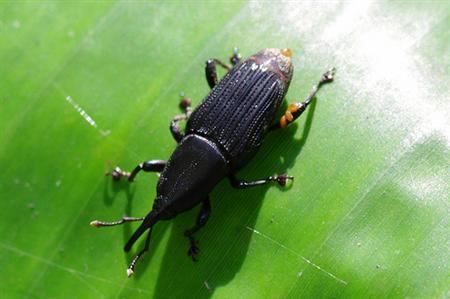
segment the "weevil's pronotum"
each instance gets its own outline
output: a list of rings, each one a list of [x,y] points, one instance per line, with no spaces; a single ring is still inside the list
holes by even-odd
[[[241,62],[236,48],[230,58],[231,66],[216,59],[209,59],[205,65],[206,79],[212,90],[198,107],[191,112],[189,99],[183,98],[180,105],[184,110],[184,114],[175,117],[170,124],[170,130],[178,145],[169,160],[152,160],[141,163],[131,172],[126,172],[117,167],[110,173],[115,181],[125,177],[131,182],[141,170],[148,172],[161,172],[152,209],[144,218],[124,217],[118,221],[112,222],[92,221],[91,225],[96,227],[113,226],[133,221],[143,221],[123,248],[127,253],[140,236],[148,230],[144,247],[133,259],[127,270],[127,275],[131,276],[138,260],[149,248],[152,229],[159,220],[169,220],[201,203],[201,209],[194,226],[184,232],[190,241],[189,254],[195,261],[199,251],[193,234],[206,224],[211,212],[209,195],[213,188],[224,178],[228,178],[234,188],[245,188],[275,182],[282,186],[293,177],[284,174],[267,177],[261,180],[247,181],[238,179],[233,175],[252,159],[268,132],[283,128],[300,116],[313,99],[322,85],[333,80],[334,69],[328,70],[314,86],[305,101],[287,105],[287,110],[277,123],[273,121],[288,89],[293,73],[291,58],[292,53],[290,49],[266,49]],[[229,71],[222,80],[218,81],[216,70],[217,64]],[[185,132],[180,129],[179,124],[183,120],[187,121]]]

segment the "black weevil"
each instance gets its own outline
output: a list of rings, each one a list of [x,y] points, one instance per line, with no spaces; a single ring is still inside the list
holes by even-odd
[[[236,48],[230,59],[231,67],[217,59],[209,59],[205,65],[206,79],[212,90],[195,110],[190,110],[190,100],[183,98],[180,104],[185,113],[177,116],[170,122],[170,130],[178,145],[168,161],[152,160],[141,163],[130,174],[117,167],[110,173],[115,181],[126,176],[131,183],[140,170],[147,172],[161,172],[157,188],[157,195],[151,211],[144,218],[124,217],[118,221],[112,222],[92,221],[91,225],[97,227],[118,225],[126,222],[143,221],[123,248],[127,253],[139,237],[148,230],[147,238],[143,249],[134,257],[127,270],[128,277],[132,276],[137,261],[148,249],[153,226],[160,220],[169,220],[201,203],[201,210],[193,227],[184,233],[190,240],[189,254],[195,261],[199,250],[192,235],[207,223],[211,210],[209,194],[222,179],[228,177],[232,186],[236,188],[244,188],[276,182],[282,186],[293,177],[283,174],[255,181],[246,181],[237,179],[234,174],[251,160],[260,146],[267,132],[284,127],[299,117],[313,99],[321,85],[333,80],[334,69],[329,70],[323,74],[319,82],[314,86],[305,101],[288,105],[287,109],[279,121],[273,124],[274,118],[288,89],[293,73],[292,54],[290,49],[266,49],[241,62]],[[216,71],[217,64],[229,71],[219,83]],[[180,130],[179,123],[182,119],[187,121],[184,135]]]

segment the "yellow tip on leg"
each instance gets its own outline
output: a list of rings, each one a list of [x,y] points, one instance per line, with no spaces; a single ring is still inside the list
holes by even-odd
[[[99,221],[97,220],[92,221],[90,222],[90,226],[95,227],[100,227],[101,226]]]

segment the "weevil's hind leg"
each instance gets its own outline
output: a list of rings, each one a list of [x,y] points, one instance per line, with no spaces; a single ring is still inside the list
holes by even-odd
[[[240,180],[234,177],[233,175],[229,177],[230,182],[233,188],[242,189],[251,187],[255,186],[264,185],[273,182],[277,182],[280,186],[284,186],[286,185],[288,180],[292,180],[295,178],[294,177],[284,174],[280,174],[282,175],[270,176],[264,179],[254,181],[250,181]]]
[[[239,53],[237,48],[236,47],[233,49],[233,53],[229,60],[230,60],[231,66],[225,63],[218,59],[212,58],[208,60],[207,61],[205,67],[205,73],[207,81],[211,89],[212,88],[218,83],[217,69],[216,71],[217,64],[218,65],[229,71],[240,61],[241,57]]]
[[[145,243],[144,248],[135,256],[127,269],[127,276],[130,277],[134,274],[134,271],[136,264],[143,254],[149,250],[151,235],[153,227],[150,227]]]
[[[183,139],[184,135],[181,130],[179,126],[179,122],[182,121],[186,121],[188,120],[190,116],[192,111],[191,106],[191,101],[189,98],[185,97],[183,93],[181,95],[180,93],[181,99],[179,105],[179,106],[183,111],[184,113],[180,115],[175,116],[171,121],[170,124],[170,130],[172,135],[177,142],[178,143]]]
[[[279,128],[284,128],[290,123],[297,119],[305,110],[314,98],[321,86],[326,83],[334,81],[333,80],[335,69],[331,68],[323,74],[321,78],[318,83],[313,86],[307,98],[302,102],[295,103],[289,104],[287,109],[283,116],[281,117],[279,122],[270,127],[271,130]]]
[[[119,180],[123,177],[127,177],[129,182],[133,182],[136,175],[142,170],[146,172],[162,172],[167,162],[163,160],[150,160],[139,164],[135,168],[132,172],[127,172],[118,167],[114,168],[112,172],[106,174],[108,175],[110,174],[115,181]]]
[[[133,217],[123,216],[120,220],[111,222],[107,222],[96,220],[91,221],[90,224],[91,226],[95,227],[99,227],[114,226],[123,224],[127,222],[143,221],[146,218],[144,217]]]
[[[198,215],[196,220],[196,224],[192,228],[185,231],[184,235],[189,238],[190,242],[190,247],[188,251],[188,255],[195,261],[197,260],[197,256],[200,250],[197,246],[197,243],[194,238],[193,235],[195,233],[206,224],[210,216],[211,211],[211,207],[210,203],[209,198],[208,198],[203,201],[203,203],[201,209]]]

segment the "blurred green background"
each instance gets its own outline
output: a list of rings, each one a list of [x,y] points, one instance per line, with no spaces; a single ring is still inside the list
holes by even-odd
[[[446,298],[450,297],[449,174],[450,118],[449,95],[450,5],[448,1],[408,2],[379,1],[302,3],[236,2],[129,2],[125,1],[77,2],[1,1],[0,6],[0,269],[1,298]],[[286,100],[291,102],[303,99],[324,70],[334,65],[338,70],[335,82],[323,88],[305,116],[287,129],[270,135],[252,163],[238,174],[240,178],[256,179],[284,171],[296,177],[293,186],[284,190],[273,186],[234,191],[225,180],[212,193],[213,214],[206,228],[197,235],[202,252],[196,264],[186,256],[188,245],[182,231],[194,223],[198,208],[154,228],[151,251],[137,267],[135,278],[127,279],[125,271],[133,253],[126,255],[121,249],[137,224],[108,229],[93,229],[88,225],[91,219],[114,220],[125,214],[142,217],[151,207],[158,178],[156,174],[140,174],[135,184],[113,183],[103,173],[117,164],[128,169],[147,159],[167,159],[176,145],[167,129],[170,119],[180,112],[177,106],[182,90],[198,104],[209,90],[204,78],[203,63],[210,57],[226,59],[237,45],[244,58],[266,47],[291,47],[296,71]]]

